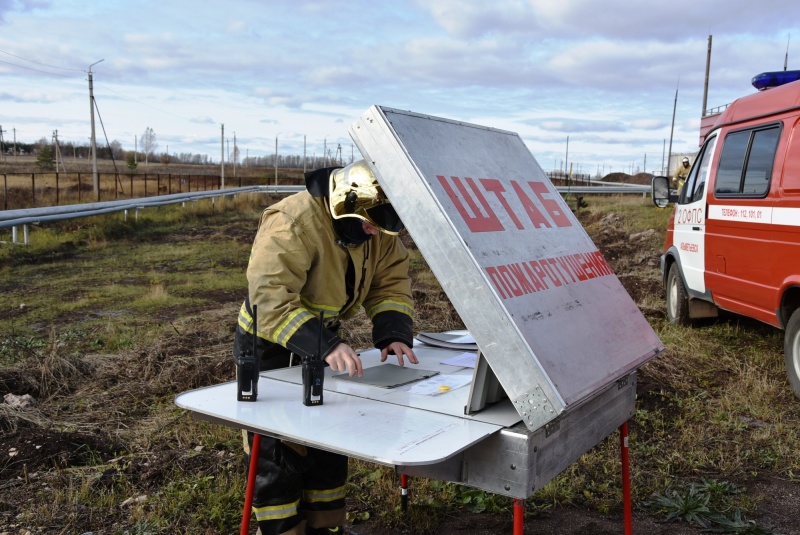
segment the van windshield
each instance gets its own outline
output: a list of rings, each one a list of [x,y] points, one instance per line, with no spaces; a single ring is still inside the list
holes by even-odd
[[[715,135],[707,140],[694,165],[691,170],[684,189],[681,193],[680,203],[684,204],[695,202],[702,199],[704,194],[706,181],[708,177],[716,143],[718,137]]]

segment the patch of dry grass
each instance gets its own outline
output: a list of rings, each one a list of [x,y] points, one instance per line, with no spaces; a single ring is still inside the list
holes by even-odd
[[[138,223],[116,224],[113,232],[96,228],[74,229],[30,249],[6,253],[0,311],[0,328],[5,336],[0,342],[0,387],[30,392],[44,402],[34,411],[22,413],[0,408],[0,440],[40,433],[54,443],[64,437],[64,451],[52,453],[58,460],[75,440],[73,432],[90,432],[115,448],[113,454],[92,443],[93,462],[52,470],[43,469],[25,484],[14,478],[0,484],[7,496],[0,499],[16,516],[41,529],[61,530],[70,525],[102,532],[111,525],[141,533],[232,533],[240,520],[244,478],[239,431],[191,418],[172,403],[178,392],[233,379],[231,349],[234,321],[245,290],[244,267],[265,197],[239,196],[208,206],[158,211]],[[643,199],[591,197],[580,219],[668,349],[640,370],[636,418],[631,423],[631,450],[635,500],[639,504],[676,483],[710,478],[731,479],[742,485],[768,476],[796,480],[800,471],[800,404],[791,394],[783,370],[781,333],[767,326],[729,316],[684,329],[666,323],[658,264],[666,213],[648,206]],[[430,532],[447,512],[466,505],[499,511],[508,506],[507,499],[440,482],[415,478],[411,518],[399,514],[398,476],[391,469],[353,460],[348,493],[353,521],[383,515],[379,521],[420,533]],[[612,434],[527,501],[529,514],[566,504],[617,513],[620,501],[618,436]],[[410,239],[403,237],[411,251],[417,331],[439,331],[464,328],[461,320]],[[371,324],[362,313],[343,326],[347,338],[355,347],[369,347]],[[754,509],[760,497],[744,492],[740,504]],[[211,284],[224,276],[225,284]]]

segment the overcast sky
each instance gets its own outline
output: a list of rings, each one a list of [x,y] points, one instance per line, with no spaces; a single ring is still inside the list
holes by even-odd
[[[545,170],[559,168],[566,158],[583,172],[636,171],[659,169],[669,141],[676,87],[678,92],[672,152],[694,152],[697,148],[709,35],[713,36],[707,107],[718,106],[755,91],[749,80],[758,73],[783,69],[787,47],[789,69],[800,69],[798,12],[783,0],[671,0],[667,1],[529,0],[396,0],[392,1],[230,0],[221,3],[196,0],[79,1],[75,0],[0,0],[0,123],[5,141],[33,142],[58,130],[59,140],[87,143],[91,133],[87,70],[91,67],[99,116],[96,120],[98,144],[118,140],[129,151],[148,126],[156,132],[159,152],[207,154],[218,162],[221,155],[221,124],[232,149],[234,134],[242,157],[274,154],[276,136],[280,154],[302,154],[305,135],[308,155],[323,155],[323,143],[349,157],[353,148],[347,128],[373,104],[377,104],[517,132]]]

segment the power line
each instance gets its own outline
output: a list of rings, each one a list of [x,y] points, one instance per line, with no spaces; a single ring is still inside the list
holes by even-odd
[[[169,115],[191,123],[191,120],[176,114],[155,107],[114,90],[107,86],[98,83],[97,85],[125,99],[150,108],[160,113]],[[1,53],[26,61],[49,68],[60,69],[69,71],[84,72],[84,70],[59,67],[42,63],[13,54],[4,50],[0,50]],[[1,63],[24,69],[49,75],[67,78],[78,78],[76,77],[50,72],[5,61],[0,60]]]
[[[0,49],[0,52],[19,59],[40,65],[47,67],[52,68],[71,71],[84,72],[83,70],[79,69],[70,68],[66,68],[55,66],[50,65],[42,63],[22,57]]]
[[[168,111],[162,110],[146,103],[140,101],[114,90],[107,86],[98,83],[96,85],[114,93],[121,97],[125,99],[136,103],[150,108],[161,113],[168,114],[188,122],[191,122],[191,120],[176,114],[172,113]]]
[[[71,76],[55,73],[45,71],[12,63],[1,60],[0,59],[0,63],[2,63],[16,67],[21,68],[54,76],[69,78],[76,78],[75,76]]]

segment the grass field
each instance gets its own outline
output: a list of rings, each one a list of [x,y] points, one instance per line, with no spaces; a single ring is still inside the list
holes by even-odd
[[[193,419],[172,402],[181,391],[233,379],[231,344],[236,315],[246,288],[244,273],[260,210],[275,199],[254,195],[148,210],[136,221],[123,221],[120,214],[62,222],[32,229],[30,246],[0,245],[0,394],[31,395],[37,405],[21,411],[0,403],[0,533],[223,534],[238,532],[244,485],[239,432]],[[783,369],[782,332],[730,314],[685,329],[666,322],[658,263],[668,211],[656,209],[641,197],[592,196],[579,218],[668,350],[639,370],[637,412],[630,424],[634,508],[642,520],[678,522],[670,533],[699,532],[703,525],[720,533],[800,533],[800,404],[790,389]],[[352,460],[347,513],[361,533],[448,533],[445,520],[462,513],[506,527],[510,500],[450,483],[416,480],[408,515],[399,512],[398,477],[388,468]],[[526,530],[536,534],[536,521],[578,511],[618,518],[621,502],[618,437],[608,437],[526,502]],[[403,238],[411,249],[418,332],[462,328],[463,324],[409,237]],[[369,321],[361,315],[344,326],[348,338],[357,348],[369,345]]]

